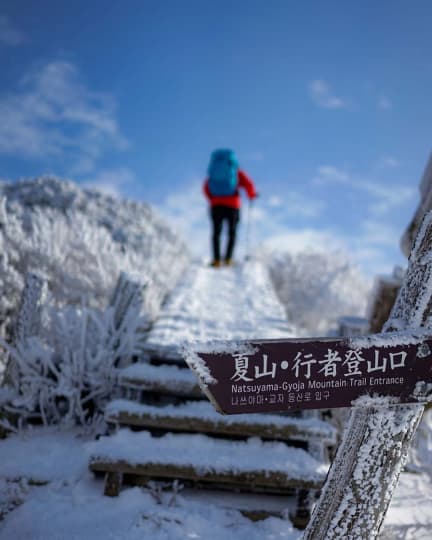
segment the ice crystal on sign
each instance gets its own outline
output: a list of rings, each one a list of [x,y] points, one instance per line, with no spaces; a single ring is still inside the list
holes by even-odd
[[[425,358],[431,355],[431,351],[429,345],[426,343],[420,344],[417,350],[417,357],[420,358]]]

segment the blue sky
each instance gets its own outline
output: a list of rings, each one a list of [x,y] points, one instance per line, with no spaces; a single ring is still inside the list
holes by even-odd
[[[279,248],[297,249],[303,245],[345,248],[369,275],[391,271],[394,265],[405,262],[399,248],[399,239],[418,202],[418,185],[431,149],[432,107],[432,68],[430,36],[432,5],[429,1],[330,1],[220,0],[112,1],[4,0],[0,7],[0,178],[12,180],[49,173],[153,204],[190,239],[196,254],[208,255],[207,206],[199,191],[211,150],[219,146],[235,148],[242,167],[252,176],[261,195],[254,208],[250,237],[251,248],[264,241]],[[245,251],[246,210],[245,206],[238,256]]]

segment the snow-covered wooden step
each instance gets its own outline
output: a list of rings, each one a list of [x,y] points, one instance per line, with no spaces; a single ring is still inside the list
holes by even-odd
[[[150,360],[152,364],[157,366],[162,365],[169,365],[182,367],[186,367],[187,365],[182,354],[170,347],[162,347],[164,346],[156,347],[148,346],[144,345],[143,349],[146,355]]]
[[[133,484],[141,484],[151,479],[179,479],[202,485],[214,484],[253,492],[292,493],[292,488],[311,489],[319,489],[324,482],[327,472],[327,466],[320,463],[303,450],[290,447],[281,442],[264,442],[257,438],[252,438],[247,441],[228,441],[200,435],[168,434],[162,437],[153,437],[147,432],[133,432],[128,429],[122,429],[113,435],[101,438],[92,445],[89,467],[94,472],[107,472],[105,490],[106,495],[117,495],[123,481]]]
[[[276,440],[295,441],[320,441],[329,446],[335,445],[336,431],[332,426],[316,418],[303,419],[273,414],[255,414],[224,416],[216,412],[210,403],[203,401],[189,402],[179,405],[168,405],[160,407],[138,403],[126,400],[116,400],[109,403],[105,410],[105,417],[108,422],[144,428],[155,428],[173,431],[194,432],[232,436],[250,437],[255,436]]]
[[[118,384],[122,387],[136,390],[161,394],[192,398],[204,399],[205,397],[199,387],[196,376],[187,368],[182,369],[173,365],[166,365],[154,366],[147,363],[136,363],[118,372]]]

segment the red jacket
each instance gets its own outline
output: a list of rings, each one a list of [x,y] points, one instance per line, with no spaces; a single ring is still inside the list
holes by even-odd
[[[241,204],[241,198],[238,188],[234,195],[224,196],[214,196],[210,194],[208,183],[208,178],[206,178],[203,187],[203,191],[211,206],[225,206],[233,208],[240,208]],[[238,169],[238,187],[245,190],[249,199],[254,199],[257,195],[257,193],[253,182],[243,170]]]

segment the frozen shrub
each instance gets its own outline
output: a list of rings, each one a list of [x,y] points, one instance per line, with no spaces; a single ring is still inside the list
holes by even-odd
[[[285,308],[289,321],[302,328],[307,335],[326,335],[331,329],[335,327],[339,318],[346,315],[359,316],[364,316],[370,292],[370,285],[361,273],[348,258],[345,254],[336,252],[305,251],[294,253],[273,251],[275,252],[266,252],[265,256],[272,280],[279,298]]]
[[[58,423],[68,421],[85,425],[96,413],[100,413],[112,392],[115,379],[115,368],[128,362],[135,356],[140,354],[143,341],[143,334],[141,330],[143,320],[139,313],[140,305],[130,308],[119,325],[113,306],[102,312],[85,306],[81,308],[70,306],[61,309],[49,308],[40,336],[27,337],[21,340],[13,347],[3,342],[3,346],[7,351],[14,366],[8,388],[9,394],[2,407],[10,417],[18,419],[18,423],[35,418],[40,418],[44,424]]]
[[[189,257],[186,247],[173,231],[159,218],[151,207],[144,203],[114,198],[94,191],[83,190],[71,182],[46,177],[28,181],[9,183],[0,183],[0,326],[4,328],[17,306],[27,272],[36,270],[45,276],[52,299],[59,306],[67,304],[83,304],[98,308],[105,306],[120,272],[124,271],[132,275],[138,273],[143,281],[151,281],[152,285],[145,300],[145,307],[150,317],[154,317],[166,292],[172,288],[185,268]]]

